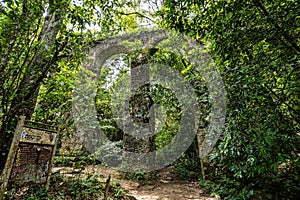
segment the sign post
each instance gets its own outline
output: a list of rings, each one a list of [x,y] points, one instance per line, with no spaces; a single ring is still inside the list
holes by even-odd
[[[48,189],[50,182],[50,174],[52,166],[60,131],[60,128],[49,125],[34,122],[26,121],[24,116],[21,116],[16,129],[7,160],[0,180],[0,200],[4,199],[6,188],[18,188],[34,184],[44,184],[45,188]]]
[[[10,149],[5,166],[2,173],[0,185],[0,200],[4,199],[4,195],[6,188],[8,184],[9,178],[11,173],[12,167],[17,149],[18,148],[18,144],[20,140],[20,134],[22,130],[24,124],[25,118],[25,116],[21,116],[18,122],[17,126]]]

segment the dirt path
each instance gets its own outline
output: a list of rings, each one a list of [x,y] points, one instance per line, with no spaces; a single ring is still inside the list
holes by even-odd
[[[157,175],[158,179],[154,185],[141,185],[138,181],[128,180],[120,177],[120,173],[116,170],[110,168],[106,168],[102,166],[89,166],[84,169],[83,173],[86,174],[93,171],[100,175],[104,177],[111,175],[112,179],[118,181],[122,187],[126,190],[127,194],[133,197],[138,200],[214,200],[215,198],[211,197],[207,190],[199,186],[198,182],[188,181],[181,180],[176,173],[174,167],[167,167],[159,171]]]
[[[129,193],[133,195],[138,200],[212,200],[215,198],[211,198],[208,191],[205,189],[200,187],[197,182],[185,181],[182,180],[177,176],[173,167],[168,167],[159,171],[158,176],[158,182],[154,185],[147,185],[139,187],[138,189],[129,191]]]

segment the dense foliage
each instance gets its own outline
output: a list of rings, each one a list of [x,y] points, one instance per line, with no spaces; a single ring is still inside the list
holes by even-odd
[[[160,13],[163,25],[184,33],[203,43],[209,42],[209,50],[220,70],[227,90],[227,103],[228,109],[223,139],[219,143],[215,152],[211,155],[215,163],[212,178],[221,185],[217,188],[226,198],[246,198],[252,196],[260,196],[258,190],[266,194],[264,198],[291,199],[296,199],[300,191],[299,184],[300,161],[299,156],[299,123],[300,116],[299,107],[300,65],[299,11],[300,5],[298,1],[262,1],[258,0],[250,1],[203,1],[199,3],[192,1],[178,1],[168,0]]]
[[[60,122],[64,118],[69,118],[63,113],[67,104],[67,100],[71,94],[72,81],[75,77],[78,67],[85,55],[87,47],[95,40],[116,34],[123,28],[128,26],[123,26],[123,20],[119,13],[122,9],[126,9],[127,2],[89,1],[90,0],[81,1],[72,0],[56,1],[33,1],[29,0],[21,1],[16,0],[14,1],[9,0],[0,2],[0,53],[1,57],[0,70],[0,87],[1,91],[0,96],[0,138],[0,148],[1,150],[0,169],[3,168],[5,160],[15,126],[20,115],[25,115],[29,121],[38,102],[38,110],[35,119],[44,122],[55,123]],[[40,91],[42,93],[38,101],[37,97]],[[40,90],[42,84],[48,85]],[[50,107],[48,111],[44,111],[46,107]],[[52,91],[58,88],[62,91]],[[58,94],[60,98],[54,99]]]
[[[27,119],[53,124],[60,124],[67,135],[74,133],[73,119],[71,113],[74,81],[87,49],[95,41],[114,35],[136,31],[138,26],[148,23],[180,32],[187,35],[205,46],[221,73],[227,92],[227,110],[226,123],[222,137],[210,155],[210,163],[206,165],[207,180],[201,179],[200,183],[221,195],[222,199],[297,199],[300,192],[300,147],[300,36],[300,3],[296,0],[279,1],[259,0],[205,0],[201,1],[187,0],[165,0],[163,5],[153,1],[147,1],[149,9],[145,10],[141,1],[118,1],[64,0],[60,1],[46,0],[5,0],[0,2],[0,172],[3,167],[18,116],[26,115]],[[102,68],[95,101],[101,127],[110,140],[116,142],[117,147],[122,147],[123,132],[117,124],[117,117],[112,114],[112,95],[114,87],[125,73],[129,73],[129,59],[138,59],[142,52],[136,51],[107,62]],[[153,102],[163,107],[164,115],[157,119],[156,124],[158,131],[155,142],[157,148],[161,148],[172,140],[178,129],[180,116],[180,106],[171,91],[158,85],[152,85],[150,91]],[[199,74],[194,74],[190,63],[182,57],[160,49],[147,62],[167,65],[180,72],[195,89],[201,105],[201,128],[207,125],[205,118],[210,111],[208,94],[203,80]],[[197,140],[174,164],[185,179],[201,177]],[[72,193],[78,189],[87,188],[95,179],[86,182],[62,183],[71,188],[67,192]],[[103,145],[97,150],[106,152],[108,158],[114,149],[109,145]],[[90,197],[93,193],[83,194]],[[120,63],[123,68],[117,69]],[[93,187],[89,190],[99,189]]]

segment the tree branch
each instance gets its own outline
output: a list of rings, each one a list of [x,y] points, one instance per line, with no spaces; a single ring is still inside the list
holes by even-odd
[[[270,18],[269,18],[270,20],[275,26],[278,30],[278,32],[281,32],[283,37],[285,38],[294,50],[296,50],[296,52],[300,53],[300,48],[289,35],[283,28],[278,25],[278,24],[274,19]],[[254,3],[263,13],[265,15],[268,17],[270,17],[270,15],[269,13],[264,6],[260,0],[253,0]],[[285,43],[284,40],[283,42]]]
[[[137,12],[133,12],[127,13],[119,11],[117,11],[117,13],[123,15],[128,15],[126,16],[131,15],[137,15],[143,18],[145,18],[151,21],[152,22],[156,22],[154,20],[147,16],[141,13]]]

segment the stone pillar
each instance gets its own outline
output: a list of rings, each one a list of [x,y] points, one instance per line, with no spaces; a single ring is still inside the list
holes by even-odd
[[[127,160],[122,164],[128,163],[122,166],[128,169],[125,170],[132,172],[133,171],[145,171],[145,166],[149,166],[150,168],[154,168],[155,162],[155,156],[149,157],[142,153],[155,152],[155,130],[154,111],[152,107],[154,103],[150,95],[150,71],[149,66],[147,63],[149,59],[157,50],[151,49],[145,53],[143,53],[136,58],[131,61],[131,86],[130,91],[131,95],[128,103],[129,107],[125,113],[129,113],[129,120],[125,119],[124,129],[123,144],[124,156]],[[135,153],[135,156],[130,156],[130,152]],[[126,123],[130,121],[132,123]]]

